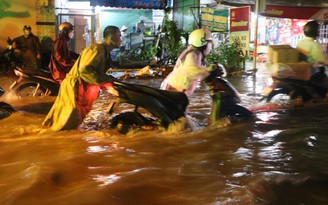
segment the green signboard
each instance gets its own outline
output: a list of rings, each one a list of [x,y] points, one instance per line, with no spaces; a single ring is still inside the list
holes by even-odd
[[[228,22],[229,10],[227,9],[221,9],[205,8],[201,8],[201,23],[202,27],[206,27],[211,31],[221,32],[225,32],[228,31]]]

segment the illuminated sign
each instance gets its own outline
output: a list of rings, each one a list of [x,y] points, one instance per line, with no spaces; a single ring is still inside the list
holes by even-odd
[[[121,1],[113,0],[90,0],[90,5],[93,6],[101,6],[110,7],[127,8],[131,8],[150,9],[164,9],[167,5],[167,0],[119,0]]]

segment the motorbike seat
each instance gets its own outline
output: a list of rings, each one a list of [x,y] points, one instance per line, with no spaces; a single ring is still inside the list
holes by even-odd
[[[123,82],[119,82],[120,86],[125,89],[128,90],[144,93],[148,95],[153,96],[164,101],[168,103],[176,104],[180,104],[181,102],[185,103],[186,101],[186,96],[183,92],[171,91],[163,90],[154,88],[144,85],[136,84],[132,84]]]
[[[166,126],[173,121],[176,120],[184,115],[186,108],[189,103],[187,96],[183,92],[179,92],[162,90],[150,87],[145,85],[133,84],[117,81],[113,81],[114,88],[118,90],[121,101],[145,108],[147,110],[155,116],[159,118]]]
[[[53,78],[49,70],[40,69],[36,74],[36,75],[40,75],[44,77],[53,79]]]
[[[281,78],[274,76],[272,76],[272,78],[281,82],[289,83],[293,83],[303,85],[301,84],[306,84],[309,82],[305,80],[303,80],[292,78]]]

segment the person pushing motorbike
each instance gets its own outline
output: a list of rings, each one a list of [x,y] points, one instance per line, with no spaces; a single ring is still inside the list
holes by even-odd
[[[189,36],[189,46],[182,52],[178,58],[174,68],[172,72],[167,76],[161,84],[161,89],[165,90],[178,91],[183,92],[188,96],[192,95],[197,85],[198,81],[204,80],[209,74],[209,72],[214,67],[211,65],[207,67],[202,59],[211,51],[213,44],[213,38],[212,33],[208,30],[203,28],[194,30]]]
[[[74,27],[71,23],[67,22],[64,22],[59,25],[59,37],[55,40],[53,49],[51,55],[49,65],[49,69],[55,81],[56,80],[60,85],[63,80],[74,64],[76,59],[78,58],[78,54],[75,53],[69,50],[69,42],[74,36]]]
[[[91,109],[92,104],[98,97],[101,86],[106,89],[105,84],[113,81],[114,77],[110,76],[106,74],[107,69],[110,68],[111,59],[110,56],[110,51],[115,48],[119,48],[121,43],[121,34],[119,29],[115,26],[107,26],[103,32],[103,42],[100,44],[92,44],[82,51],[76,62],[61,84],[58,95],[51,109],[42,124],[48,127],[55,131],[75,129],[80,125],[85,117]]]

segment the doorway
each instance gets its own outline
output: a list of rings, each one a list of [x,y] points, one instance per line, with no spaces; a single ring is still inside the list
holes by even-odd
[[[90,45],[90,44],[94,39],[95,24],[94,23],[95,16],[94,15],[74,14],[70,14],[64,13],[66,14],[58,14],[57,19],[57,29],[60,24],[64,22],[68,22],[74,25],[75,29],[75,31],[74,38],[70,41],[69,45],[71,50],[72,51],[79,54],[80,53],[87,47]],[[58,35],[58,29],[56,35],[57,37]]]

